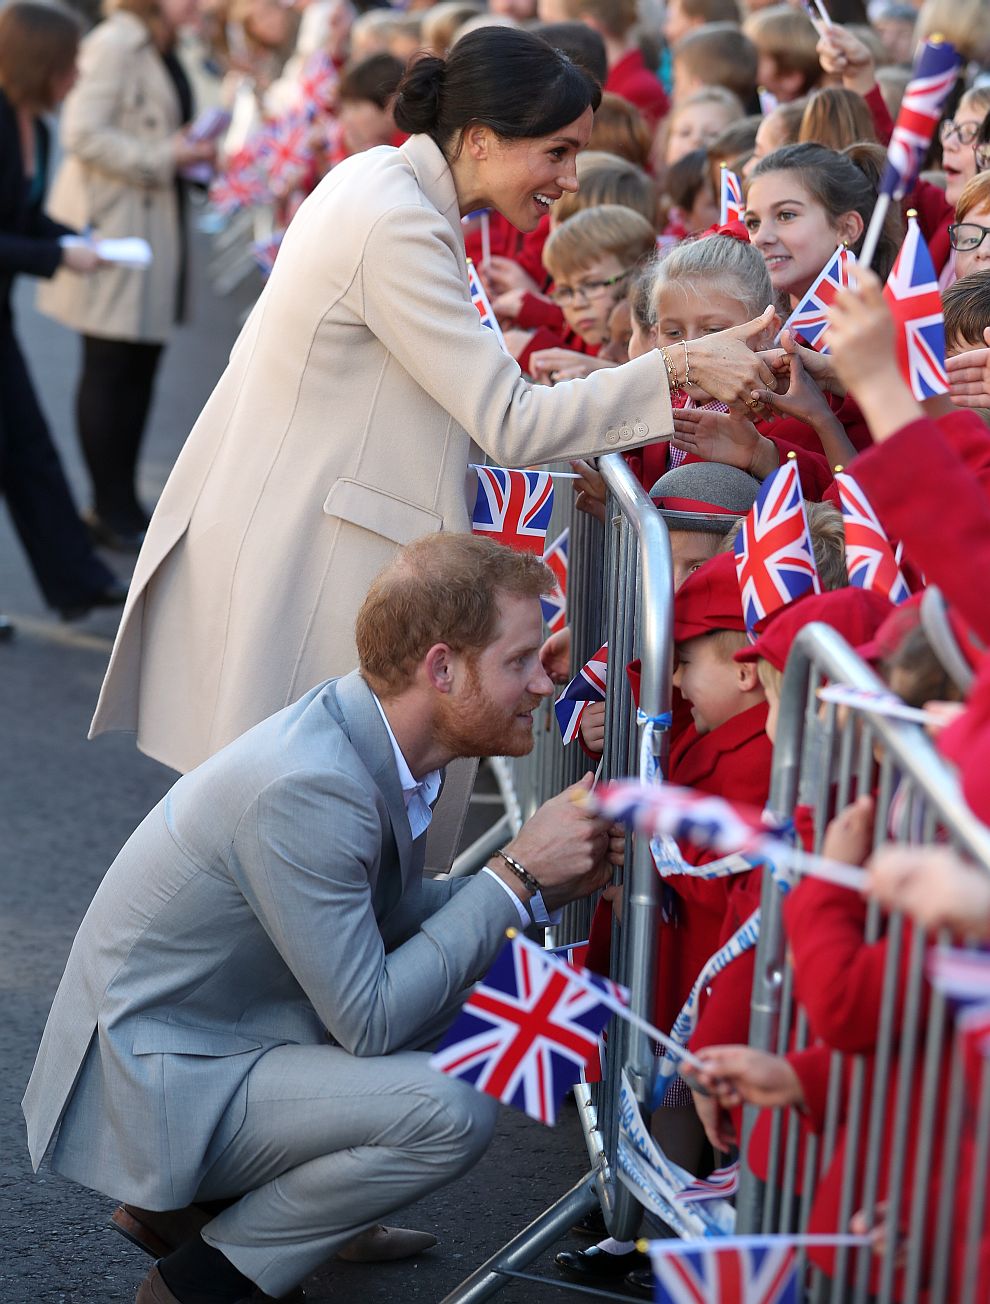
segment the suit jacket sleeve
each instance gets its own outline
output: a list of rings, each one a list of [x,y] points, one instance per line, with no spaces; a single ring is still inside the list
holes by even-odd
[[[331,789],[304,776],[288,774],[266,788],[242,817],[231,848],[229,867],[248,902],[334,1040],[353,1055],[386,1055],[408,1044],[487,969],[517,915],[507,894],[487,875],[472,879],[426,920],[415,934],[388,953],[373,909],[370,876],[382,853],[382,816],[364,785],[337,769]]]
[[[523,466],[571,457],[622,451],[673,432],[668,389],[661,355],[655,350],[624,366],[596,371],[590,377],[546,388],[524,381],[518,364],[504,353],[491,331],[479,328],[477,311],[466,295],[462,270],[454,244],[456,237],[445,218],[427,206],[403,205],[390,209],[373,225],[365,244],[357,289],[363,321],[429,396],[444,408],[491,458],[505,466]]]
[[[152,188],[168,184],[175,175],[175,162],[170,139],[154,142],[140,139],[119,127],[121,92],[128,63],[134,56],[134,51],[113,32],[99,28],[84,44],[80,56],[80,78],[64,104],[61,121],[61,140],[64,150],[100,172],[138,186]]]

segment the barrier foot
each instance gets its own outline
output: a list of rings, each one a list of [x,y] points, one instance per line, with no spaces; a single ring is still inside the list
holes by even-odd
[[[502,1274],[502,1269],[515,1270],[524,1268],[571,1228],[572,1224],[597,1204],[596,1173],[592,1170],[554,1204],[496,1253],[443,1299],[440,1304],[471,1304],[491,1298],[511,1280]]]

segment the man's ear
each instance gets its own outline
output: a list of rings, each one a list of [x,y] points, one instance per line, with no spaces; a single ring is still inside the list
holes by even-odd
[[[449,693],[452,689],[454,681],[453,651],[446,643],[439,643],[432,646],[425,655],[422,664],[422,671],[428,683],[436,692]]]
[[[736,673],[737,685],[740,692],[762,691],[757,670],[756,662],[734,662]]]

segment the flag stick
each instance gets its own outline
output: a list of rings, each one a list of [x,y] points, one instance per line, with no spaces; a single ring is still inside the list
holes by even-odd
[[[551,471],[550,473],[553,479],[578,480],[582,478],[581,474],[570,472]],[[528,470],[532,470],[535,468],[502,468],[502,469],[523,471]],[[471,469],[478,469],[484,464],[469,464]]]
[[[580,972],[575,970],[577,979],[586,983],[587,988],[599,1000],[617,1015],[660,1044],[674,1056],[683,1060],[693,1068],[704,1071],[705,1067],[700,1059],[647,1021],[636,1015],[620,1000],[596,985],[584,979]],[[544,948],[527,938],[516,929],[510,928],[506,934],[508,938],[531,950],[546,960],[547,954]]]
[[[813,0],[814,5],[820,17],[822,22],[826,28],[830,27],[834,25],[826,7],[822,0]]]
[[[890,205],[890,196],[881,192],[874,208],[859,257],[855,266],[870,268]],[[854,271],[852,269],[850,279],[854,282]]]
[[[728,216],[728,197],[726,187],[726,179],[727,163],[724,161],[720,163],[720,215],[719,219],[720,225],[726,225]]]
[[[774,1235],[736,1235],[714,1238],[701,1238],[701,1244],[715,1251],[721,1248],[729,1249],[747,1245],[763,1245],[768,1240],[784,1240],[797,1247],[830,1246],[866,1246],[872,1244],[872,1234],[837,1233],[833,1234],[784,1234]],[[651,1241],[638,1239],[635,1247],[643,1253],[680,1253],[687,1247],[695,1247],[698,1241],[688,1241],[676,1238]]]

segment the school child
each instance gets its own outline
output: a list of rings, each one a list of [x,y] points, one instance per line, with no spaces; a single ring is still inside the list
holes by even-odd
[[[740,24],[740,12],[737,0],[667,0],[663,23],[663,34],[668,46],[672,46],[691,31],[697,30],[713,22],[727,22]]]
[[[653,134],[639,110],[627,100],[610,92],[604,92],[599,106],[594,115],[594,122],[588,148],[616,155],[646,170],[650,169],[650,152]]]
[[[877,142],[877,135],[873,118],[863,96],[844,87],[827,86],[814,91],[807,99],[797,136],[798,143],[816,143],[838,151],[858,142]]]
[[[758,163],[769,154],[785,146],[797,142],[807,100],[802,98],[778,106],[762,118],[757,130],[751,155],[742,168],[742,176],[747,180]]]
[[[661,236],[662,245],[668,248],[707,229],[718,221],[719,210],[717,194],[712,179],[707,150],[697,149],[683,156],[667,170],[664,191],[666,215]]]
[[[662,142],[662,160],[665,167],[670,168],[686,155],[697,149],[704,149],[726,128],[744,116],[743,104],[737,95],[722,86],[711,86],[700,89],[674,105],[657,134],[658,145]]]
[[[949,241],[952,249],[952,273],[957,280],[976,272],[984,272],[990,269],[990,243],[986,240],[990,231],[990,172],[981,172],[972,178],[963,189],[955,208],[954,221],[948,228]]]
[[[747,109],[756,109],[757,64],[758,57],[755,45],[734,23],[721,22],[709,24],[682,37],[672,51],[674,103],[678,104],[705,87],[722,86],[734,93]]]
[[[405,69],[401,62],[388,53],[378,53],[348,67],[341,76],[338,88],[339,107],[338,116],[344,147],[349,155],[378,146],[395,143],[396,127],[392,111],[394,96]]]
[[[804,97],[821,82],[822,73],[817,52],[818,34],[808,15],[802,10],[780,3],[748,16],[743,25],[743,31],[755,45],[758,54],[757,83],[775,97],[780,104]]]

